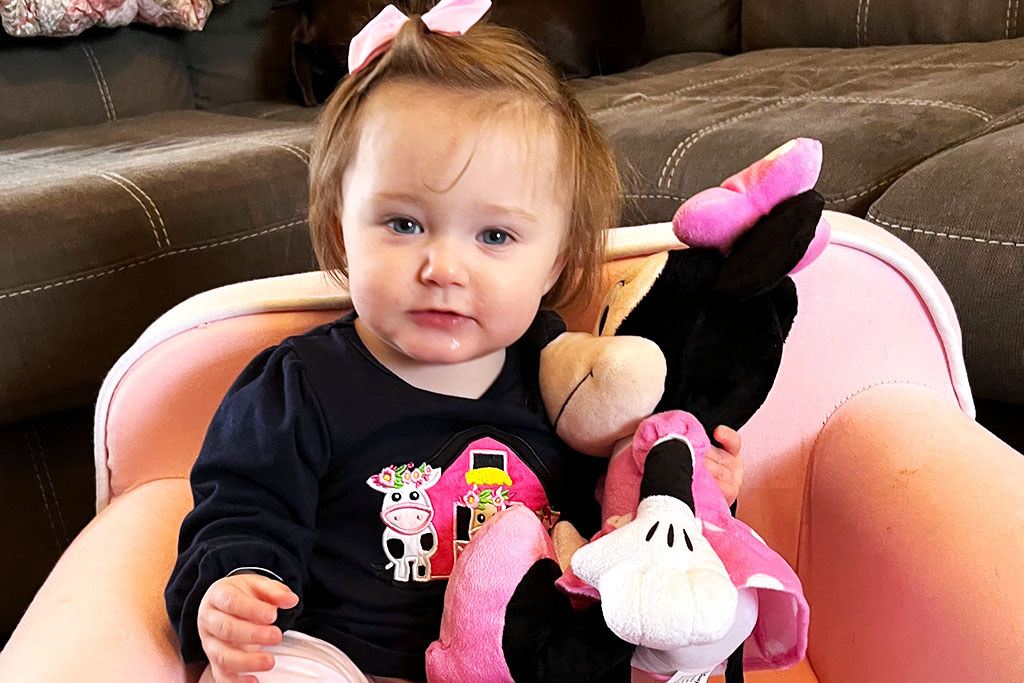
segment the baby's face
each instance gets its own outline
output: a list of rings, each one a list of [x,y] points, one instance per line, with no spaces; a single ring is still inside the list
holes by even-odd
[[[351,296],[362,323],[370,332],[406,358],[421,363],[460,363],[503,350],[526,331],[537,311],[542,297],[553,285],[561,272],[561,254],[569,219],[569,194],[559,173],[557,138],[536,115],[516,106],[502,107],[499,99],[448,92],[423,86],[389,85],[376,92],[366,106],[357,152],[344,173],[341,218]]]

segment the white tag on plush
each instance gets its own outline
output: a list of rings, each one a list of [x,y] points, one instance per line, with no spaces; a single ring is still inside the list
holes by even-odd
[[[689,675],[681,673],[678,673],[669,680],[669,683],[706,683],[711,674],[711,671],[701,674],[693,675]]]

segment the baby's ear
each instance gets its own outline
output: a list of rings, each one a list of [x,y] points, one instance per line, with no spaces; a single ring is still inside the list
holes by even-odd
[[[715,287],[717,291],[737,299],[753,297],[772,289],[800,263],[816,235],[824,206],[824,198],[814,190],[809,190],[777,205],[751,228],[740,236],[722,265]]]

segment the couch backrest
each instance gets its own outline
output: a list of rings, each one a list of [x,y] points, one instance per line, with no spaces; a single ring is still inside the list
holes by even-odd
[[[711,52],[731,54],[737,52],[740,46],[740,0],[642,0],[642,4],[646,27],[644,39],[645,56],[649,59],[670,54],[689,52]]]
[[[766,48],[787,47],[850,47],[930,43],[982,42],[1015,37],[1024,34],[1024,19],[1021,15],[1019,0],[905,0],[873,3],[869,0],[743,0],[741,30],[743,51]]]
[[[9,37],[0,30],[0,139],[38,131],[101,123],[162,110],[193,107],[193,93],[188,80],[180,32],[130,26],[118,30],[90,29],[79,37],[58,39]]]
[[[298,4],[288,4],[272,9],[272,0],[234,0],[228,3],[216,5],[202,32],[186,33],[183,39],[190,77],[197,107],[207,109],[240,102],[287,99],[289,84],[293,78],[291,60],[291,33],[297,18]]]

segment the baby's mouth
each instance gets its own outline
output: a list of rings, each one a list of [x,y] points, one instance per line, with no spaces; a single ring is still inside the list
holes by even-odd
[[[440,329],[452,329],[457,328],[472,322],[474,318],[451,310],[437,309],[424,309],[412,311],[410,315],[416,323],[422,326]]]

